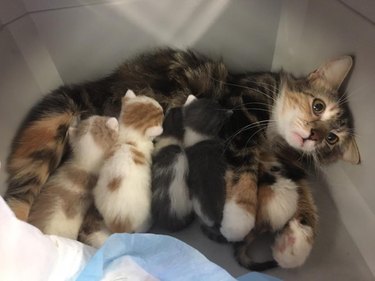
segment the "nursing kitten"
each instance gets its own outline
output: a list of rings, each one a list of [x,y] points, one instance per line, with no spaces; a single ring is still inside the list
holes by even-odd
[[[302,168],[289,160],[265,151],[260,155],[261,159],[260,165],[256,222],[254,229],[247,236],[244,240],[235,247],[235,256],[240,264],[252,270],[260,271],[268,269],[279,265],[284,268],[290,268],[299,266],[303,264],[310,253],[316,235],[318,219],[317,210],[306,179],[307,175]],[[258,263],[254,262],[250,257],[249,248],[255,238],[265,232],[277,233],[272,249],[274,260],[266,262]]]
[[[28,220],[28,222],[39,228],[43,233],[62,236],[76,240],[85,214],[88,208],[93,202],[91,192],[96,183],[99,170],[109,150],[117,140],[118,134],[118,122],[116,118],[103,117],[99,116],[93,116],[79,123],[78,128],[69,128],[69,139],[72,149],[72,157],[60,167],[48,180],[32,206]]]
[[[152,211],[154,222],[158,225],[170,231],[177,231],[182,229],[192,222],[194,215],[192,204],[187,184],[188,168],[188,163],[183,144],[184,129],[183,114],[183,109],[179,107],[168,109],[163,124],[163,134],[156,139],[155,148],[153,153],[152,176]]]
[[[115,233],[122,232],[142,232],[147,231],[151,223],[151,155],[154,147],[152,139],[162,133],[163,109],[155,100],[145,96],[135,96],[134,92],[129,90],[123,99],[122,110],[119,119],[120,128],[118,140],[110,152],[110,156],[106,160],[101,170],[97,184],[93,190],[93,194],[96,206],[99,212],[103,217],[105,223],[111,232]]]
[[[188,103],[183,109],[185,131],[184,138],[184,144],[189,166],[188,184],[193,204],[193,208],[196,214],[205,226],[215,228],[219,227],[222,221],[225,198],[225,187],[226,189],[225,178],[226,164],[224,156],[224,142],[218,136],[219,132],[232,113],[230,110],[226,110],[216,102],[208,99],[197,99],[193,96],[188,96]]]
[[[297,78],[283,72],[249,72],[236,74],[229,71],[222,61],[215,61],[194,52],[177,50],[167,48],[143,54],[136,58],[125,63],[110,75],[100,80],[73,86],[63,86],[45,97],[33,107],[15,136],[7,165],[8,177],[8,189],[5,196],[9,205],[20,219],[27,219],[29,208],[43,185],[60,164],[66,145],[66,131],[76,116],[89,116],[94,114],[118,116],[121,106],[121,99],[124,92],[130,88],[138,92],[147,89],[147,95],[155,99],[166,109],[177,106],[182,106],[189,94],[193,94],[200,98],[209,98],[217,101],[226,108],[237,108],[228,124],[221,132],[222,137],[229,140],[226,155],[230,182],[227,189],[236,204],[241,204],[241,195],[230,191],[241,190],[247,191],[257,185],[258,145],[264,138],[274,147],[281,145],[288,146],[300,154],[297,159],[310,158],[318,164],[337,161],[341,159],[357,165],[361,160],[354,136],[354,122],[344,96],[339,93],[339,88],[352,66],[352,59],[346,56],[327,62],[315,71],[304,77]],[[244,202],[244,207],[252,209],[251,192],[248,197],[249,204]]]

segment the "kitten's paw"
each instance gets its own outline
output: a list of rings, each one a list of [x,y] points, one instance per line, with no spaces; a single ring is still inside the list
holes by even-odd
[[[251,231],[254,226],[255,222],[255,218],[253,214],[251,214],[233,201],[230,201],[225,203],[223,214],[223,219],[221,225],[220,231],[225,238],[230,242],[234,242],[243,240],[247,234]]]

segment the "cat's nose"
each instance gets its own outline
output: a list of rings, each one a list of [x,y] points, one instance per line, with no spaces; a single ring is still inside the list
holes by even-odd
[[[309,137],[307,138],[310,140],[316,141],[319,142],[323,139],[323,134],[317,130],[315,129],[311,129],[311,132]]]

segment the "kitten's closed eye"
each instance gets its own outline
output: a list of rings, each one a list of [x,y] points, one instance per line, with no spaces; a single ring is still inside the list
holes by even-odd
[[[278,172],[282,169],[278,166],[275,165],[271,167],[270,170],[272,172]]]

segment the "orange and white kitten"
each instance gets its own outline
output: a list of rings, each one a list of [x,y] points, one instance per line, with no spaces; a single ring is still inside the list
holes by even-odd
[[[252,270],[261,271],[277,266],[285,268],[292,268],[302,265],[310,254],[316,233],[318,220],[317,211],[306,178],[306,173],[302,168],[289,160],[275,155],[269,152],[264,151],[260,155],[261,160],[260,162],[257,203],[256,223],[254,228],[241,243],[236,246],[235,256],[240,264]],[[255,262],[250,258],[249,248],[255,238],[265,232],[277,233],[276,238],[272,248],[274,260],[260,263]]]
[[[99,170],[103,163],[105,156],[116,141],[118,136],[118,122],[116,118],[112,118],[99,116],[93,116],[77,124],[77,128],[71,127],[69,130],[69,139],[72,149],[72,157],[58,169],[55,174],[51,176],[36,199],[31,208],[28,222],[39,228],[43,233],[48,234],[57,235],[73,239],[77,239],[78,233],[82,223],[85,214],[92,201],[92,197],[91,192],[96,183]]]
[[[100,172],[99,178],[93,192],[95,204],[99,212],[103,217],[105,223],[111,232],[143,232],[148,230],[151,225],[151,155],[154,147],[153,143],[153,139],[162,133],[163,111],[159,103],[153,99],[145,96],[137,96],[129,89],[122,101],[122,106],[119,121],[119,137],[117,142],[112,149],[110,157],[106,160]]]

